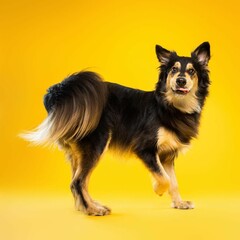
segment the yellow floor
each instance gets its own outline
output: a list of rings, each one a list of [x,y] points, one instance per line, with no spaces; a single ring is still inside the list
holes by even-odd
[[[103,217],[93,217],[85,216],[74,210],[71,194],[53,196],[47,195],[38,196],[28,195],[7,195],[1,194],[0,205],[0,239],[7,240],[9,239],[24,240],[72,239],[112,239],[116,240],[139,239],[214,239],[240,239],[240,196],[208,196],[194,197],[196,209],[192,210],[174,210],[169,207],[169,199],[165,196],[161,198],[155,197],[154,195],[146,198],[142,197],[130,198],[127,195],[120,198],[109,196],[99,197],[101,201],[111,207],[113,212],[112,215]]]

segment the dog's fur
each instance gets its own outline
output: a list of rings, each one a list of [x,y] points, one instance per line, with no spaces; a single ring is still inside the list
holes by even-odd
[[[157,45],[156,54],[161,64],[159,80],[154,91],[147,92],[126,87],[113,83],[103,82],[100,76],[93,72],[83,71],[72,75],[60,83],[50,87],[44,98],[44,104],[48,114],[46,120],[33,131],[25,134],[24,138],[37,144],[57,143],[65,152],[72,165],[72,178],[71,189],[74,196],[77,209],[89,215],[106,215],[110,213],[110,209],[97,203],[89,196],[87,188],[89,178],[93,169],[97,164],[101,156],[107,147],[118,147],[122,150],[129,150],[138,156],[152,173],[154,180],[154,190],[161,196],[167,189],[172,199],[173,208],[184,209],[190,209],[194,207],[191,202],[182,200],[178,190],[177,182],[174,170],[174,160],[179,151],[183,151],[189,147],[191,139],[197,136],[200,116],[207,95],[210,82],[208,74],[208,62],[210,58],[210,44],[205,42],[192,52],[191,57],[180,57],[175,52],[171,52]]]

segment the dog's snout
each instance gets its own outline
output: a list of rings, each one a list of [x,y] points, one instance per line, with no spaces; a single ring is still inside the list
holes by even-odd
[[[184,87],[185,86],[187,81],[186,80],[185,78],[179,77],[181,78],[177,78],[176,82],[179,87]]]

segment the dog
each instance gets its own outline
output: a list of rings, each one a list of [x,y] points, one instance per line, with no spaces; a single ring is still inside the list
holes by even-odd
[[[150,171],[154,180],[153,187],[155,192],[160,196],[167,190],[172,200],[172,207],[178,209],[194,209],[194,204],[189,201],[183,201],[180,195],[174,169],[174,160],[178,154],[189,148],[191,139],[197,137],[201,114],[209,89],[210,83],[208,65],[210,58],[210,46],[209,42],[204,42],[191,53],[191,57],[178,56],[176,52],[170,51],[156,44],[156,54],[160,64],[160,71],[159,78],[154,91],[143,91],[108,82],[104,82],[98,74],[90,71],[83,71],[71,75],[61,82],[50,87],[44,98],[44,104],[49,116],[34,130],[22,135],[25,139],[36,144],[56,144],[64,150],[72,168],[72,175],[71,190],[75,199],[76,209],[88,215],[101,216],[110,214],[111,209],[92,200],[88,192],[88,182],[92,171],[107,148],[117,148],[124,151],[131,151],[141,160]]]

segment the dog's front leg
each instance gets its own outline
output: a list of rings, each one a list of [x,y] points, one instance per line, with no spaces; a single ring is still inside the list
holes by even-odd
[[[144,163],[150,171],[152,173],[153,179],[153,186],[154,190],[157,194],[161,196],[165,192],[169,189],[170,183],[170,179],[168,175],[164,169],[159,158],[158,154],[153,151],[150,151],[142,150],[136,152],[138,156]]]
[[[194,204],[192,202],[188,201],[183,201],[180,195],[178,187],[177,179],[175,174],[174,165],[174,160],[168,160],[170,161],[166,161],[163,163],[163,167],[168,175],[170,179],[170,182],[169,193],[172,199],[172,206],[173,208],[182,209],[192,209],[194,208]]]
[[[158,155],[156,155],[156,166],[158,167],[159,171],[152,171],[153,179],[153,188],[156,193],[160,196],[162,196],[168,189],[169,191],[170,185],[170,178],[164,168],[162,164]]]

